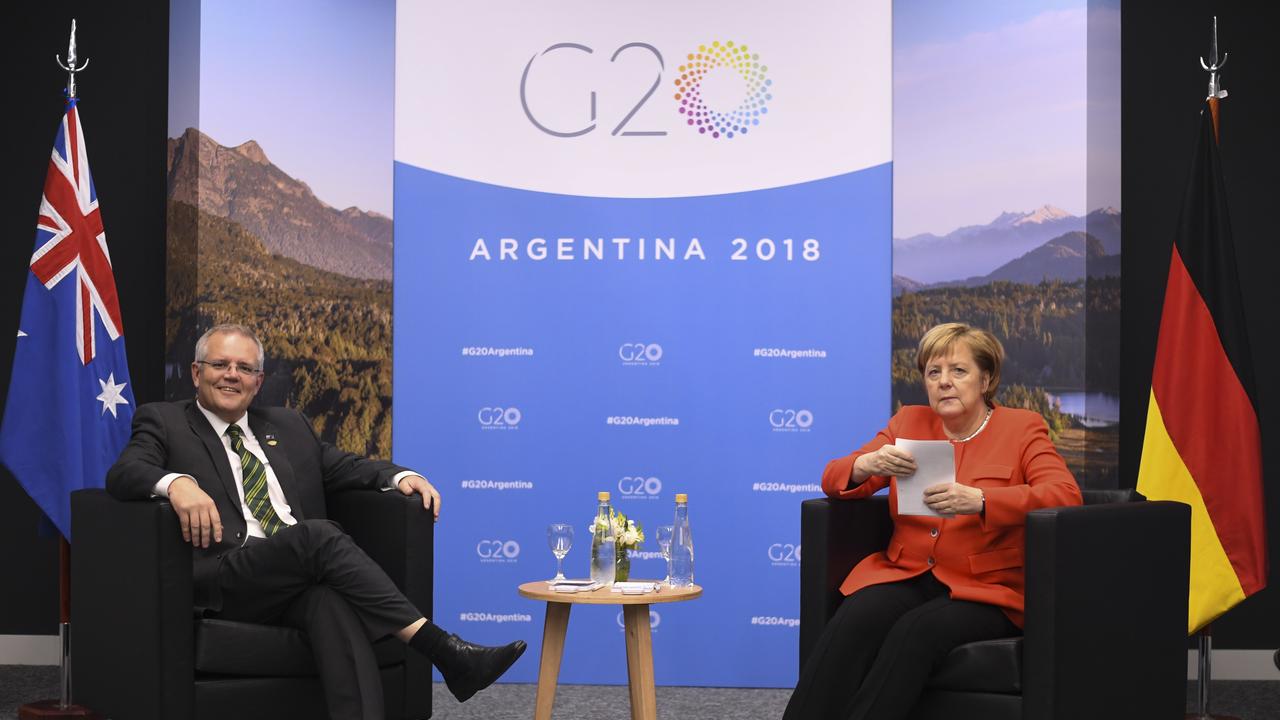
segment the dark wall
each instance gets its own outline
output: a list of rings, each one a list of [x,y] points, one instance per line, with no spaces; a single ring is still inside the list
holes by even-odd
[[[1199,124],[1199,109],[1207,89],[1207,74],[1199,66],[1198,56],[1207,56],[1212,17],[1219,17],[1219,48],[1231,54],[1221,77],[1230,97],[1222,101],[1220,145],[1257,382],[1271,561],[1271,587],[1250,598],[1214,624],[1215,647],[1274,648],[1280,645],[1280,576],[1276,576],[1276,558],[1280,556],[1280,385],[1268,366],[1278,350],[1276,313],[1280,306],[1280,286],[1274,274],[1280,259],[1280,230],[1277,223],[1280,120],[1280,46],[1274,37],[1280,13],[1271,3],[1182,1],[1177,3],[1125,0],[1122,5],[1123,74],[1122,78],[1123,186],[1123,326],[1121,463],[1122,481],[1136,482],[1142,444],[1156,337],[1173,236]]]
[[[0,404],[7,394],[22,295],[35,236],[35,223],[54,135],[64,107],[61,90],[67,75],[54,62],[55,53],[65,58],[71,18],[78,19],[78,54],[92,63],[79,79],[80,112],[120,299],[134,392],[139,403],[161,398],[163,381],[165,184],[167,110],[168,0],[143,0],[128,3],[78,2],[21,2],[8,8],[0,30],[4,59],[4,164],[0,177],[0,315]],[[7,470],[0,468],[0,587],[0,634],[56,634],[57,612],[57,544],[55,539],[36,537],[40,512]]]

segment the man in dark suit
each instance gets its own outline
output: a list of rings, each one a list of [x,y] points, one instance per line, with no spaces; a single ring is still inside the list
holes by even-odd
[[[333,720],[383,718],[382,690],[370,642],[392,634],[428,657],[440,670],[452,694],[464,701],[497,679],[526,649],[522,640],[500,647],[477,646],[444,632],[413,607],[381,569],[335,523],[325,519],[324,494],[344,489],[395,489],[406,495],[418,494],[439,519],[440,494],[424,477],[402,467],[348,453],[320,440],[304,416],[287,408],[249,408],[262,382],[263,348],[251,329],[237,325],[220,325],[205,333],[197,343],[191,373],[198,397],[193,401],[147,404],[137,409],[130,442],[108,474],[107,490],[118,499],[167,498],[179,519],[184,541],[192,542],[196,603],[206,614],[227,619],[290,625],[308,633]]]

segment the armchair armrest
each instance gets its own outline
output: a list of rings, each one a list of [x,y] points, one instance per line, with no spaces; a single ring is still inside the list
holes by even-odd
[[[334,494],[326,498],[329,514],[388,575],[410,602],[427,618],[432,619],[434,518],[432,512],[424,508],[420,497],[404,495],[396,491],[372,492],[365,490],[353,490]],[[405,653],[405,677],[420,680],[406,682],[404,690],[404,707],[397,713],[388,708],[388,716],[421,717],[423,707],[430,714],[432,685],[429,681],[432,671],[430,662],[417,652],[409,651]]]
[[[884,550],[893,531],[893,525],[889,514],[887,497],[873,497],[865,500],[835,500],[828,498],[813,499],[802,502],[801,511],[800,645],[799,662],[802,667],[824,628],[842,600],[838,588],[853,567],[866,556]]]
[[[1024,717],[1047,718],[1180,716],[1184,711],[1190,539],[1190,507],[1177,502],[1128,502],[1036,510],[1027,515],[1026,618],[1024,649]]]
[[[354,490],[334,494],[326,499],[329,514],[388,575],[401,591],[428,618],[432,610],[434,518],[431,512],[423,508],[421,499],[416,496],[406,496],[398,492],[372,492],[365,490]]]
[[[166,501],[118,501],[99,489],[74,491],[71,498],[73,548],[71,566],[76,700],[105,716],[126,718],[178,720],[194,717],[193,592],[191,546],[182,541],[178,519]]]

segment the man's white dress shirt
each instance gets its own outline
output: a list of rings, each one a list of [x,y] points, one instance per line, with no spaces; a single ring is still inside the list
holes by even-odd
[[[243,471],[239,454],[231,448],[231,440],[225,431],[231,425],[203,407],[197,400],[196,406],[209,422],[224,447],[233,475],[242,513],[247,525],[247,536],[267,538],[261,525],[244,502]],[[296,524],[297,520],[292,516],[291,511],[275,473],[260,444],[250,428],[246,414],[234,423],[242,430],[244,447],[263,464],[266,474],[269,498],[278,518],[287,525]],[[152,489],[155,495],[167,498],[169,485],[177,478],[186,475],[182,473],[169,473],[161,478]],[[418,474],[411,471],[402,471],[394,476],[388,484],[388,489],[395,488],[403,477]]]

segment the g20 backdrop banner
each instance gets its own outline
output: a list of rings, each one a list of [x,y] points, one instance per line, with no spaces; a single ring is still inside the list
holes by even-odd
[[[651,529],[672,522],[674,494],[688,492],[701,600],[655,607],[651,617],[657,682],[686,685],[787,686],[795,682],[798,637],[799,502],[817,495],[823,464],[867,439],[885,423],[889,405],[891,202],[891,3],[887,0],[809,3],[801,14],[776,3],[652,3],[637,7],[585,2],[398,3],[396,17],[394,452],[397,461],[425,472],[444,493],[437,543],[435,619],[473,641],[498,644],[521,636],[533,647],[506,679],[523,683],[536,679],[544,606],[518,597],[516,585],[555,573],[545,528],[555,521],[575,524],[577,538],[565,562],[569,576],[586,576],[596,491],[612,491],[615,508],[638,521],[651,537],[632,559],[633,578],[662,578],[665,569]],[[626,678],[620,608],[579,606],[573,610],[560,678],[567,683],[623,683]]]

